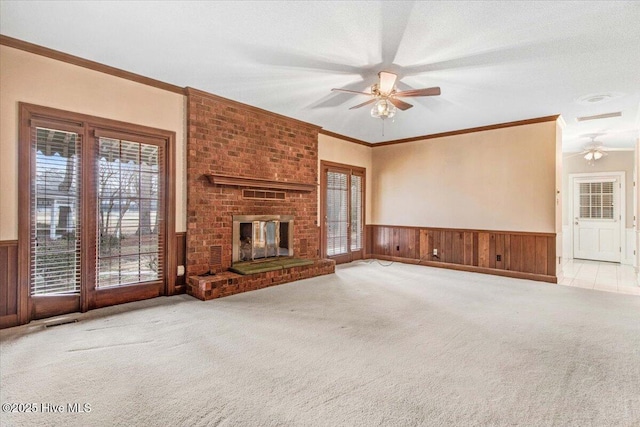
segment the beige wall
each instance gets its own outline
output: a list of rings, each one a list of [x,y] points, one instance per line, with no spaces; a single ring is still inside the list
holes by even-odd
[[[572,198],[569,194],[570,189],[569,174],[581,173],[616,172],[621,171],[625,171],[625,209],[626,221],[625,228],[633,228],[633,194],[634,190],[633,185],[635,155],[634,151],[622,151],[620,152],[609,152],[608,155],[596,161],[591,166],[582,156],[575,153],[566,153],[563,157],[563,191],[565,195],[563,199],[564,203],[563,210],[563,224],[566,226],[570,225],[568,214]]]
[[[156,88],[4,46],[0,46],[0,118],[1,122],[0,137],[0,240],[17,240],[18,214],[17,208],[18,192],[18,102],[30,103],[173,131],[176,133],[176,205],[176,231],[186,231],[185,150],[185,96]]]
[[[319,134],[319,159],[363,167],[367,169],[366,222],[377,224],[426,226],[524,231],[555,232],[555,170],[556,122],[534,124],[374,148]],[[0,114],[2,126],[0,132],[0,241],[17,239],[17,207],[18,101],[30,103],[169,130],[176,132],[177,184],[176,231],[186,231],[185,146],[185,98],[181,95],[0,45]]]
[[[376,224],[539,232],[556,232],[556,171],[557,125],[555,121],[545,122],[386,146],[373,149],[372,221]]]
[[[323,134],[319,134],[319,145],[318,152],[320,161],[328,161],[366,168],[366,192],[365,223],[370,223],[371,218],[372,194],[372,148],[364,145],[354,143]]]

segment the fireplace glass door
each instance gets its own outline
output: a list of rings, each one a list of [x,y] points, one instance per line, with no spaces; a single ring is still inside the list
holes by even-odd
[[[280,221],[253,221],[252,256],[253,260],[262,258],[275,257],[279,256],[279,235]]]
[[[293,217],[288,215],[240,215],[233,218],[233,229],[232,262],[238,262],[251,261],[284,256],[293,256],[292,238],[293,224]]]

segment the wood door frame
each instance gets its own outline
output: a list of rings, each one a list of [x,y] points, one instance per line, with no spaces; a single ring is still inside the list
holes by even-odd
[[[31,236],[31,199],[32,177],[35,169],[35,158],[31,144],[31,121],[45,122],[49,121],[52,125],[73,127],[79,129],[84,147],[81,153],[83,171],[93,159],[88,158],[94,150],[87,149],[95,138],[89,133],[95,129],[109,129],[113,131],[148,138],[165,140],[165,169],[163,178],[165,227],[163,231],[165,263],[162,280],[141,285],[134,290],[130,285],[109,289],[95,290],[95,267],[91,267],[91,251],[95,252],[95,240],[91,241],[92,232],[90,227],[95,226],[97,219],[95,213],[90,212],[84,203],[80,209],[81,226],[80,234],[83,245],[81,252],[81,288],[77,305],[78,310],[84,312],[93,308],[162,295],[171,295],[175,293],[175,286],[177,266],[177,255],[175,245],[175,227],[176,205],[175,201],[176,183],[175,175],[176,137],[175,132],[47,107],[19,102],[19,170],[18,183],[19,187],[18,210],[22,213],[18,218],[18,324],[24,324],[36,318],[59,314],[45,302],[43,309],[36,313],[33,298],[30,294]],[[82,187],[81,192],[82,199],[96,194],[90,183]],[[76,304],[70,295],[62,298],[67,310],[75,311]],[[131,291],[128,299],[122,296],[126,288]],[[88,181],[93,184],[94,179]]]
[[[348,185],[350,185],[350,179],[352,172],[356,172],[357,174],[362,176],[362,244],[361,253],[357,259],[364,258],[366,249],[366,168],[352,165],[344,164],[330,161],[320,160],[320,193],[319,197],[320,203],[320,249],[322,258],[328,258],[327,253],[327,241],[325,217],[326,217],[326,196],[327,184],[326,171],[333,168],[339,170],[348,171]],[[349,262],[353,260],[350,247],[350,236],[348,239],[348,259],[338,261],[338,263]],[[350,188],[348,202],[350,207]],[[350,208],[347,212],[350,214]],[[337,257],[330,257],[333,259]]]
[[[626,251],[626,191],[625,185],[626,175],[625,171],[613,171],[609,172],[601,172],[577,173],[569,174],[569,207],[568,211],[570,243],[570,253],[573,260],[574,258],[574,227],[575,218],[574,214],[575,196],[575,185],[576,179],[605,178],[615,177],[619,179],[619,209],[620,255],[620,261],[621,265]]]

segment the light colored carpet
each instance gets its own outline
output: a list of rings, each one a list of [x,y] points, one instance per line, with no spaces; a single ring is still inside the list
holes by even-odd
[[[1,403],[91,404],[91,413],[1,413],[1,425],[74,426],[106,425],[171,426],[410,426],[415,425],[640,426],[640,297],[483,275],[399,264],[388,267],[361,262],[337,268],[336,274],[205,302],[182,296],[155,299],[76,315],[80,322],[44,329],[39,323],[0,332]]]

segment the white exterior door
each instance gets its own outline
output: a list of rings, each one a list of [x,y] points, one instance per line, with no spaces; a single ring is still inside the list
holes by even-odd
[[[573,223],[573,254],[574,258],[614,262],[620,262],[621,258],[621,223],[620,200],[621,178],[612,176],[600,177],[574,178],[573,185],[574,190]]]

